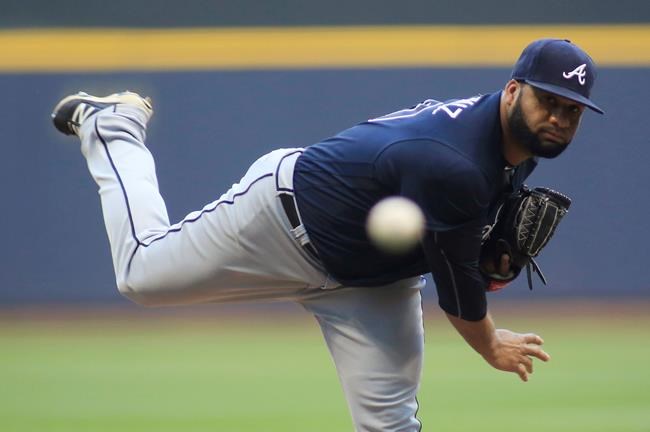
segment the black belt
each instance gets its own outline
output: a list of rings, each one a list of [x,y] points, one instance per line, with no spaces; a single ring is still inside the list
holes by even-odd
[[[283,193],[279,195],[283,208],[292,227],[294,229],[298,228],[301,224],[297,208],[294,197],[292,195]],[[307,243],[302,246],[305,251],[310,257],[319,262],[321,261],[316,250],[311,243]]]

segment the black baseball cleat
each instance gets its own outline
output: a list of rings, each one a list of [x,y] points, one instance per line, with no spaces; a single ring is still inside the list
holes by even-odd
[[[121,104],[125,104],[142,108],[150,115],[153,111],[151,101],[148,97],[144,98],[136,93],[127,91],[125,92],[117,93],[104,97],[97,97],[81,92],[63,98],[55,107],[52,114],[53,123],[58,130],[64,134],[69,135],[78,135],[79,129],[85,120],[99,111],[109,107]]]

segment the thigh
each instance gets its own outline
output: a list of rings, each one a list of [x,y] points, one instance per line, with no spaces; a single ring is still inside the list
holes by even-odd
[[[418,431],[421,426],[416,417],[418,406],[416,396],[419,385],[423,356],[424,341],[420,290],[425,283],[419,278],[413,278],[387,287],[339,289],[302,302],[305,308],[315,315],[320,325],[335,364],[357,431]]]
[[[279,162],[289,149],[275,151],[257,160],[241,180],[222,196],[199,211],[191,213],[182,221],[157,234],[143,240],[133,254],[122,292],[134,301],[151,305],[165,305],[210,302],[293,299],[322,286],[327,276],[306,259],[306,254],[290,233],[290,226],[277,195],[276,176]]]

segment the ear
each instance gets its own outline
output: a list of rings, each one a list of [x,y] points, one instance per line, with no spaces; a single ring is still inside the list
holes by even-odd
[[[504,93],[505,101],[508,106],[512,105],[517,98],[522,87],[520,82],[512,79],[507,82],[504,88]]]

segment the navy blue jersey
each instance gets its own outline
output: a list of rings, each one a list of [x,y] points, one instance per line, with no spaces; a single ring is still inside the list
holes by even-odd
[[[441,307],[449,313],[470,320],[482,319],[486,312],[485,290],[487,283],[478,270],[478,261],[482,232],[507,189],[518,188],[534,168],[535,162],[530,159],[511,171],[502,154],[502,134],[499,116],[500,92],[488,95],[444,102],[429,100],[414,107],[364,122],[306,149],[296,163],[294,177],[296,200],[305,228],[325,267],[332,276],[347,286],[380,286],[401,279],[431,272],[435,280]],[[380,251],[370,242],[365,229],[366,218],[371,207],[383,198],[395,195],[409,197],[421,207],[426,218],[426,234],[421,246],[404,255],[392,255]]]

